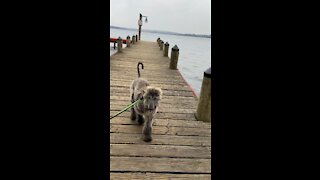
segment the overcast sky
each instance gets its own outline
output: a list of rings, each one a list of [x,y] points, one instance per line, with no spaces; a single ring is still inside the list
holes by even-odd
[[[207,35],[211,34],[211,0],[110,0],[110,25],[123,27],[134,28],[138,28],[138,24],[139,14],[140,13],[144,16],[148,16],[148,23],[145,23],[143,17],[143,22],[142,29],[171,31],[174,32],[184,33],[207,34]]]

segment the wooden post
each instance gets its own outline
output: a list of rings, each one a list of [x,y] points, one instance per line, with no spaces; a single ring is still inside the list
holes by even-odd
[[[179,49],[176,44],[172,49],[171,53],[170,64],[170,69],[177,69],[178,60],[179,54]]]
[[[135,44],[135,35],[133,35],[132,38],[132,44]]]
[[[122,40],[120,36],[119,37],[117,40],[118,50],[118,52],[121,52],[122,46]]]
[[[136,42],[138,42],[138,35],[136,35]]]
[[[167,57],[168,57],[168,55],[169,43],[167,42],[163,45],[165,46],[164,49],[164,56]]]
[[[128,35],[126,39],[127,48],[128,47],[130,47],[130,36]]]
[[[164,43],[165,42],[161,41],[160,48],[160,50],[163,50]]]
[[[207,122],[211,122],[211,67],[205,71],[202,83],[199,101],[196,114],[195,115],[196,119],[202,121]]]

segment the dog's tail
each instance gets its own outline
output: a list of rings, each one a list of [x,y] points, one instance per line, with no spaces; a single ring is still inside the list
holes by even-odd
[[[144,68],[144,66],[142,62],[139,62],[137,66],[138,76],[140,79],[140,74],[139,65],[141,65],[143,70]]]

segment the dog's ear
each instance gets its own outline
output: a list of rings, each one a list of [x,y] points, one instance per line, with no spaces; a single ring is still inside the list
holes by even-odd
[[[161,89],[159,88],[155,88],[158,92],[160,100],[161,98],[163,93]]]

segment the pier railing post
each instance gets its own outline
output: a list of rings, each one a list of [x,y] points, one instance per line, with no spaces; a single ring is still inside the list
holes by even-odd
[[[132,38],[132,44],[135,44],[135,35],[133,35]]]
[[[120,36],[119,37],[117,40],[118,50],[118,52],[121,52],[122,46],[122,40]]]
[[[164,56],[167,57],[168,57],[168,54],[169,44],[167,41],[164,45]]]
[[[125,47],[130,47],[130,36],[128,35],[126,39],[126,44],[127,46]]]
[[[160,50],[163,50],[164,43],[165,42],[161,41],[160,48]]]
[[[211,122],[211,67],[205,71],[202,83],[199,101],[196,114],[195,115],[196,119],[200,121],[209,122]]]
[[[170,69],[177,69],[178,60],[179,56],[179,49],[176,44],[172,49],[171,51],[170,66],[169,65]]]

